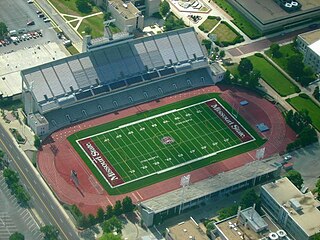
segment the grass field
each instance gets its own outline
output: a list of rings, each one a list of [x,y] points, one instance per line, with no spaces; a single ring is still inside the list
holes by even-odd
[[[270,63],[265,59],[261,57],[253,56],[249,57],[255,69],[259,70],[263,79],[276,91],[282,96],[287,96],[291,94],[296,93],[296,91],[298,87],[295,85],[280,72]]]
[[[92,38],[96,38],[101,37],[104,35],[104,23],[103,25],[104,18],[103,14],[101,14],[95,16],[83,19],[78,29],[78,31],[82,36],[86,35],[86,33],[84,33],[84,30],[86,26],[89,26],[92,30],[91,34]]]
[[[262,35],[250,22],[246,20],[244,16],[225,0],[214,0],[214,2],[218,5],[228,14],[233,18],[232,22],[248,36],[249,38],[254,39],[261,37]]]
[[[199,29],[205,32],[210,32],[214,26],[215,27],[219,22],[220,21],[216,18],[207,18],[199,27]]]
[[[78,16],[84,16],[95,13],[102,11],[98,8],[99,7],[93,6],[92,12],[88,14],[84,13],[82,13],[77,9],[76,4],[76,0],[48,0],[52,3],[51,4],[55,6],[60,13],[65,14],[73,15]]]
[[[287,99],[287,102],[294,107],[298,111],[306,109],[307,110],[312,121],[312,125],[319,131],[320,131],[320,107],[313,101],[309,98],[306,98],[299,96],[293,98]]]
[[[214,30],[212,33],[216,34],[217,36],[218,41],[222,42],[223,41],[228,42],[232,42],[238,35],[233,31],[225,24],[222,21]]]
[[[226,108],[226,114],[232,113],[232,109],[215,94],[209,94],[196,97],[123,119],[78,132],[67,138],[98,179],[110,194],[115,194],[127,192],[202,167],[212,163],[247,151],[256,148],[264,142],[239,115],[237,119],[240,124],[230,114],[229,118],[245,132],[246,138],[240,138],[237,132],[233,131],[206,102],[214,97]],[[113,185],[109,176],[105,177],[99,169],[92,161],[92,152],[98,152],[106,160],[111,170],[122,180]]]

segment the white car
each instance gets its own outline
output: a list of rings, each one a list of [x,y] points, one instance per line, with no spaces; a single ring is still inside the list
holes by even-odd
[[[30,4],[34,2],[33,0],[28,0],[27,3]]]
[[[286,155],[285,155],[283,159],[285,160],[283,161],[288,161],[293,158],[292,157],[292,156],[288,154]]]

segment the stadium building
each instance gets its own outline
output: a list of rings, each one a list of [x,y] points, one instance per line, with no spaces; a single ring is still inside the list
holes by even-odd
[[[138,206],[139,211],[144,224],[148,227],[158,224],[171,217],[179,214],[190,208],[206,203],[207,204],[212,204],[232,194],[271,180],[280,176],[281,169],[278,164],[274,164],[279,161],[280,157],[274,157],[276,158],[267,159],[263,161],[254,161],[236,169],[221,173],[204,180],[191,184],[184,189],[178,189],[156,197],[141,202]],[[192,181],[192,173],[191,175],[191,183]]]
[[[320,7],[319,0],[226,0],[231,4],[249,20],[260,32],[265,33],[281,30],[294,27],[298,25],[312,23],[319,17],[320,13]]]
[[[22,99],[24,103],[24,110],[28,117],[28,124],[37,135],[46,135],[57,129],[61,128],[70,124],[122,109],[141,103],[153,100],[183,91],[215,84],[223,79],[223,70],[218,67],[210,68],[205,51],[200,44],[192,27],[147,37],[112,43],[91,51],[72,56],[35,67],[22,71]]]

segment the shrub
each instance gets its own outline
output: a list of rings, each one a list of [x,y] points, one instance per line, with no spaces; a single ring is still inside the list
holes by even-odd
[[[258,53],[253,54],[257,57],[264,58],[263,54],[259,53]]]
[[[310,98],[307,94],[303,93],[299,94],[300,97],[305,99],[309,99]]]

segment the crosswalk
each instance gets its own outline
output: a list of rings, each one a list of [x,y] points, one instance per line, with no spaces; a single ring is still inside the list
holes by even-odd
[[[39,230],[39,226],[32,215],[30,209],[21,207],[17,202],[16,198],[11,193],[10,189],[8,189],[7,185],[2,175],[2,172],[0,172],[0,200],[1,198],[0,205],[0,240],[8,240],[11,234],[17,231],[23,234],[26,240],[30,239],[35,240],[42,239],[42,235]]]

